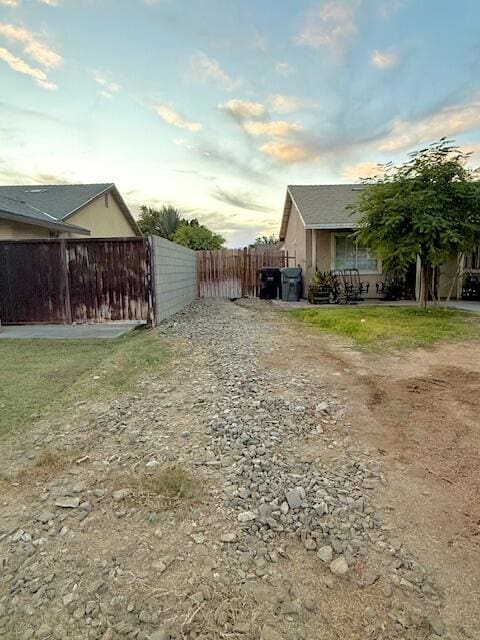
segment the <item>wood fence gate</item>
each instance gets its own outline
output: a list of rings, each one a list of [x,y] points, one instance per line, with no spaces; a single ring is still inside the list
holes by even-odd
[[[248,296],[255,297],[259,296],[260,280],[260,268],[265,267],[271,267],[280,268],[288,266],[289,260],[295,260],[282,251],[274,249],[224,249],[209,251],[197,251],[198,297],[214,297],[237,298]]]
[[[69,239],[0,241],[0,321],[5,324],[58,323],[148,320],[150,309],[150,264],[148,243],[142,238],[117,238],[113,239]]]

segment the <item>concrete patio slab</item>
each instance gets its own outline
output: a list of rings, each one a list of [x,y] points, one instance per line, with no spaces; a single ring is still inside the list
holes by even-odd
[[[0,326],[0,339],[107,339],[118,338],[127,334],[143,323],[139,322],[126,324],[122,323],[90,324],[64,325],[43,324],[31,325]]]

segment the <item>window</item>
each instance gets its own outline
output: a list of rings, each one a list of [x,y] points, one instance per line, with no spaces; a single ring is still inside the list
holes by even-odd
[[[350,235],[346,234],[335,234],[333,237],[333,269],[345,269],[354,268],[363,273],[374,272],[380,272],[379,261],[366,247],[358,245]]]
[[[105,207],[108,208],[109,206],[109,197],[108,193],[105,193],[104,195],[104,199]]]

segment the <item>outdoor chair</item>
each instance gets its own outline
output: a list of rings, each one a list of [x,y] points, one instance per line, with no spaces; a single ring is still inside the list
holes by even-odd
[[[333,285],[333,302],[337,304],[345,304],[350,303],[348,290],[346,284],[344,271],[339,269],[331,270]]]
[[[462,299],[471,300],[480,300],[480,279],[478,275],[470,272],[466,272],[465,275],[462,288]]]
[[[353,302],[361,301],[364,299],[361,297],[363,293],[368,293],[369,289],[369,283],[361,281],[358,269],[344,269],[343,274],[346,292],[348,301]]]

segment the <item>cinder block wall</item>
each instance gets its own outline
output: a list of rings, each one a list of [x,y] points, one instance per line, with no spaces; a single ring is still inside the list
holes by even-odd
[[[197,297],[197,257],[194,251],[157,236],[150,236],[150,243],[152,250],[154,283],[156,303],[156,323],[167,318],[182,309]]]

